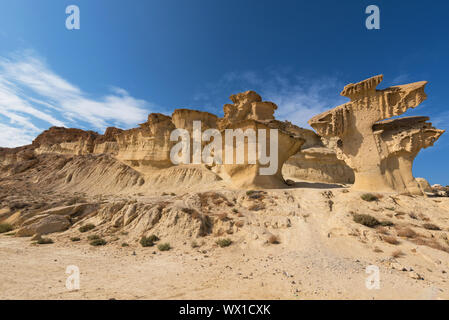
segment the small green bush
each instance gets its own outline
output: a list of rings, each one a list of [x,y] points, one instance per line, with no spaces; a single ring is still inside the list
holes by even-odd
[[[79,230],[79,231],[83,233],[91,230],[95,228],[95,225],[91,224],[87,224],[85,225],[80,227]]]
[[[123,247],[127,247],[130,245],[127,243],[122,243],[121,246]]]
[[[153,237],[152,239],[150,235],[150,237],[145,237],[145,236],[141,238],[140,243],[142,246],[143,247],[149,247],[154,246],[154,242]]]
[[[394,223],[390,221],[381,221],[380,224],[382,226],[386,226],[386,227],[390,226],[394,226]]]
[[[69,239],[73,242],[77,242],[81,240],[79,237],[73,237]]]
[[[5,223],[1,223],[0,226],[0,233],[5,233],[13,230],[13,226],[9,224]]]
[[[52,239],[48,238],[41,238],[37,240],[37,243],[40,244],[50,244],[54,243]]]
[[[97,235],[90,235],[89,237],[88,235],[88,240],[92,240],[90,241],[94,240],[97,240],[102,239]]]
[[[231,245],[232,244],[232,240],[228,238],[224,238],[226,239],[220,239],[216,241],[216,244],[221,247],[226,247]]]
[[[150,240],[154,242],[156,242],[160,240],[157,236],[153,234],[154,235],[151,235],[147,238]]]
[[[157,246],[160,251],[167,251],[171,249],[171,247],[169,243],[164,243],[160,244]]]
[[[369,193],[365,193],[367,194],[362,194],[361,197],[362,200],[370,202],[374,201],[378,201],[379,199],[376,195]]]
[[[107,243],[104,239],[98,238],[100,239],[96,239],[90,242],[91,245],[94,246],[102,246],[107,244]]]
[[[353,218],[354,222],[361,224],[368,227],[373,228],[381,224],[380,223],[376,218],[366,214],[354,214]]]

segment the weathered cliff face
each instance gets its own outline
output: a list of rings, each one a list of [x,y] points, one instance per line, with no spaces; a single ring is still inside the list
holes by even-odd
[[[46,130],[35,139],[30,147],[33,148],[36,154],[53,153],[60,154],[79,155],[92,154],[90,153],[101,154],[105,153],[110,154],[116,154],[117,150],[117,146],[115,137],[124,130],[112,127],[107,128],[104,135],[102,135],[92,131],[86,131],[79,129],[59,127],[51,127],[50,129]]]
[[[35,154],[49,153],[70,154],[79,155],[91,153],[93,152],[95,139],[99,136],[97,133],[90,131],[86,131],[79,129],[59,127],[52,127],[45,131],[34,140],[32,144],[35,148]]]
[[[172,115],[171,120],[176,128],[184,129],[188,130],[191,136],[193,131],[193,121],[201,121],[202,131],[212,128],[217,128],[218,117],[208,112],[199,111],[195,110],[183,109],[176,109]]]
[[[9,164],[19,161],[23,158],[41,154],[56,154],[73,155],[104,154],[112,156],[141,173],[148,175],[157,175],[157,170],[174,166],[169,153],[178,141],[170,141],[170,136],[174,129],[186,129],[190,136],[190,145],[193,146],[193,125],[195,121],[200,121],[202,134],[209,129],[219,129],[222,141],[222,162],[206,166],[236,186],[244,188],[255,187],[268,188],[285,186],[282,169],[285,162],[292,157],[285,168],[284,174],[298,179],[326,182],[350,182],[352,178],[348,169],[343,162],[337,159],[332,149],[326,148],[317,134],[310,130],[300,128],[287,121],[276,121],[273,114],[278,107],[273,102],[263,101],[260,95],[253,91],[248,91],[230,96],[232,103],[224,105],[224,117],[220,118],[207,112],[185,109],[176,109],[171,116],[155,113],[149,115],[148,120],[137,128],[126,130],[110,127],[102,135],[92,131],[59,127],[53,127],[45,131],[36,138],[30,146],[20,148],[0,150],[0,164]],[[268,175],[258,173],[268,166],[259,162],[249,163],[248,149],[255,155],[258,149],[257,143],[249,143],[246,137],[242,151],[238,150],[237,141],[233,142],[234,159],[238,151],[244,155],[244,162],[226,165],[222,165],[226,152],[226,129],[255,130],[254,140],[264,139],[267,143],[267,157],[270,153],[270,129],[278,129],[277,169]],[[204,175],[203,169],[207,167],[202,164],[202,169],[194,165],[193,150],[191,146],[189,162],[198,175]],[[205,148],[214,138],[207,140],[202,139],[201,150]],[[259,129],[268,130],[265,137],[259,137]],[[305,151],[299,153],[301,146]]]
[[[296,178],[302,180],[317,182],[332,183],[350,184],[354,183],[354,171],[346,165],[344,161],[338,159],[334,150],[323,146],[317,146],[304,149],[291,157],[288,160],[285,164],[282,172],[284,176]]]
[[[119,151],[116,158],[129,165],[139,171],[144,172],[155,169],[169,167],[173,165],[170,160],[170,151],[173,144],[170,141],[170,134],[175,127],[171,120],[171,117],[157,113],[153,113],[148,116],[148,120],[137,128],[126,130],[116,136]]]
[[[338,137],[336,149],[338,157],[354,170],[355,176],[354,189],[373,191],[396,191],[404,193],[422,194],[418,184],[413,177],[411,169],[413,160],[421,149],[432,145],[444,131],[434,128],[422,118],[399,119],[378,123],[382,120],[403,114],[407,109],[415,107],[427,98],[424,89],[426,82],[420,82],[404,85],[396,86],[382,90],[376,90],[377,85],[382,81],[383,76],[377,76],[355,84],[351,84],[345,87],[341,94],[351,99],[351,101],[312,118],[308,123],[323,137]]]

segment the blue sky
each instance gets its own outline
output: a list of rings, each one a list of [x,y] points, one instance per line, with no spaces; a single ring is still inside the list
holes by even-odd
[[[2,2],[0,13],[0,146],[15,146],[28,143],[41,131],[53,125],[84,128],[102,132],[109,124],[128,129],[145,120],[149,112],[171,113],[175,108],[184,107],[198,109],[220,114],[230,94],[252,89],[260,93],[264,99],[278,103],[277,117],[304,127],[311,116],[347,101],[338,95],[344,85],[383,73],[384,81],[379,87],[424,80],[430,81],[427,87],[428,100],[406,115],[429,115],[437,128],[448,129],[449,115],[447,75],[449,70],[449,2],[444,0],[424,1],[345,0],[337,1],[186,0],[129,1],[101,0],[15,0]],[[426,177],[431,183],[449,184],[449,171],[445,162],[449,157],[449,133],[445,133],[434,147],[422,151],[415,162],[414,175]],[[381,13],[381,30],[365,29],[365,8],[371,4],[379,5]],[[79,6],[81,15],[81,30],[67,30],[65,7],[73,4]]]

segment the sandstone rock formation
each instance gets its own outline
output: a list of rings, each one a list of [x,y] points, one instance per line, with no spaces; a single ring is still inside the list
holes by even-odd
[[[424,89],[427,82],[418,82],[410,84],[396,86],[381,90],[376,90],[377,85],[382,81],[383,76],[379,75],[355,84],[348,84],[340,94],[351,99],[351,101],[314,117],[308,123],[322,136],[327,138],[338,137],[336,150],[338,157],[354,170],[355,178],[353,189],[371,191],[393,191],[412,194],[423,194],[412,174],[412,168],[413,160],[421,149],[431,146],[441,135],[445,131],[433,128],[427,117],[413,117],[382,121],[389,118],[403,114],[407,109],[415,107],[427,98]]]
[[[293,130],[293,125],[275,120],[273,115],[278,106],[272,102],[261,101],[262,99],[255,91],[249,91],[230,96],[230,98],[233,103],[224,105],[224,117],[218,121],[218,126],[221,131],[223,139],[223,158],[226,158],[225,137],[225,133],[226,129],[232,129],[236,130],[241,129],[244,133],[248,129],[253,130],[256,135],[256,142],[260,139],[265,139],[266,143],[266,152],[271,156],[270,152],[271,146],[270,139],[271,129],[277,130],[277,144],[276,153],[277,163],[275,172],[272,174],[260,174],[260,170],[268,166],[260,163],[258,158],[256,164],[249,164],[250,150],[258,150],[258,146],[252,145],[248,138],[243,142],[244,158],[244,164],[238,164],[236,158],[237,140],[233,152],[233,164],[224,164],[223,167],[225,172],[231,179],[234,185],[241,188],[261,187],[262,188],[277,188],[286,185],[282,175],[282,168],[284,164],[289,158],[300,150],[305,140]],[[266,132],[266,136],[262,138],[259,134],[260,128]]]
[[[293,155],[297,153],[305,141],[304,137],[311,133],[289,123],[275,120],[274,113],[277,107],[274,103],[265,101],[254,91],[248,91],[230,96],[233,103],[224,105],[224,117],[220,118],[208,112],[184,109],[176,109],[171,116],[158,113],[153,113],[148,116],[148,120],[137,128],[126,130],[111,127],[107,129],[103,135],[90,131],[53,127],[39,135],[30,146],[12,149],[0,149],[0,164],[7,165],[42,154],[58,154],[79,156],[84,155],[109,155],[144,175],[144,181],[159,183],[164,178],[180,180],[179,174],[185,173],[191,175],[184,180],[192,181],[191,176],[200,181],[207,179],[211,182],[221,178],[228,179],[234,186],[242,188],[271,188],[285,186],[282,171],[283,164]],[[177,141],[170,141],[171,133],[176,129],[185,129],[190,135],[190,141],[192,146],[194,121],[201,121],[201,134],[210,129],[217,129],[222,139],[222,161],[206,165],[193,162],[193,148],[190,148],[189,163],[181,166],[173,163],[170,157],[170,152]],[[226,129],[254,130],[256,140],[265,139],[267,143],[265,155],[270,157],[270,129],[278,130],[278,146],[276,157],[278,161],[275,171],[269,174],[260,174],[268,165],[249,161],[249,156],[258,153],[250,150],[258,150],[259,145],[247,139],[243,139],[243,149],[239,149],[238,142],[234,139],[231,147],[236,161],[236,153],[244,154],[242,162],[231,164],[222,164],[226,156]],[[259,136],[259,129],[268,130],[265,137]],[[210,142],[202,140],[201,151]],[[164,170],[179,166],[179,170]],[[68,181],[74,180],[75,176],[69,176]],[[27,162],[26,166],[31,166],[32,162]],[[23,170],[14,166],[14,170]]]

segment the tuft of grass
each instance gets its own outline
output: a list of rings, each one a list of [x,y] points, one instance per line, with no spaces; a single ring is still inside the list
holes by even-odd
[[[123,247],[127,247],[130,245],[127,243],[122,243],[121,246]]]
[[[169,243],[164,243],[160,244],[157,246],[160,251],[167,251],[171,249],[171,247]]]
[[[406,255],[400,250],[394,250],[396,251],[392,252],[391,256],[394,258],[398,258],[404,255]]]
[[[99,239],[95,239],[90,242],[90,245],[95,246],[102,246],[107,244],[107,241],[101,238],[97,238]]]
[[[366,194],[362,194],[361,197],[362,200],[370,202],[374,201],[378,201],[379,199],[379,197],[373,194],[369,193],[364,193]]]
[[[278,236],[275,235],[271,235],[268,239],[268,243],[273,244],[280,244],[280,240]]]
[[[398,245],[400,243],[397,239],[396,237],[392,236],[385,236],[384,235],[383,240],[386,242],[393,245]]]
[[[73,242],[77,242],[81,240],[79,237],[73,237],[69,239]]]
[[[428,230],[438,231],[441,230],[440,227],[437,226],[437,225],[430,223],[425,223],[427,224],[423,224],[422,227]]]
[[[85,225],[80,227],[79,230],[79,231],[83,233],[91,230],[95,228],[95,225],[91,224],[87,224]]]
[[[48,238],[39,238],[37,241],[38,244],[50,244],[54,243],[52,239]]]
[[[13,230],[13,226],[9,224],[5,223],[1,223],[0,226],[0,233],[4,233],[9,232]]]
[[[87,239],[91,241],[96,240],[102,239],[97,235],[89,235]]]
[[[216,241],[216,244],[221,247],[224,248],[222,247],[227,247],[231,245],[232,244],[232,240],[228,238],[224,238],[226,239],[220,239]]]
[[[366,214],[354,214],[353,217],[354,222],[361,224],[368,227],[373,228],[379,225],[380,225],[380,223],[377,219],[370,215]]]
[[[152,235],[148,237],[144,236],[141,238],[140,243],[142,246],[143,247],[149,247],[154,246],[154,242],[158,241],[159,239],[156,235]]]
[[[414,238],[417,237],[417,233],[413,230],[411,228],[407,227],[408,228],[404,228],[397,231],[397,235],[400,237],[410,238]]]

